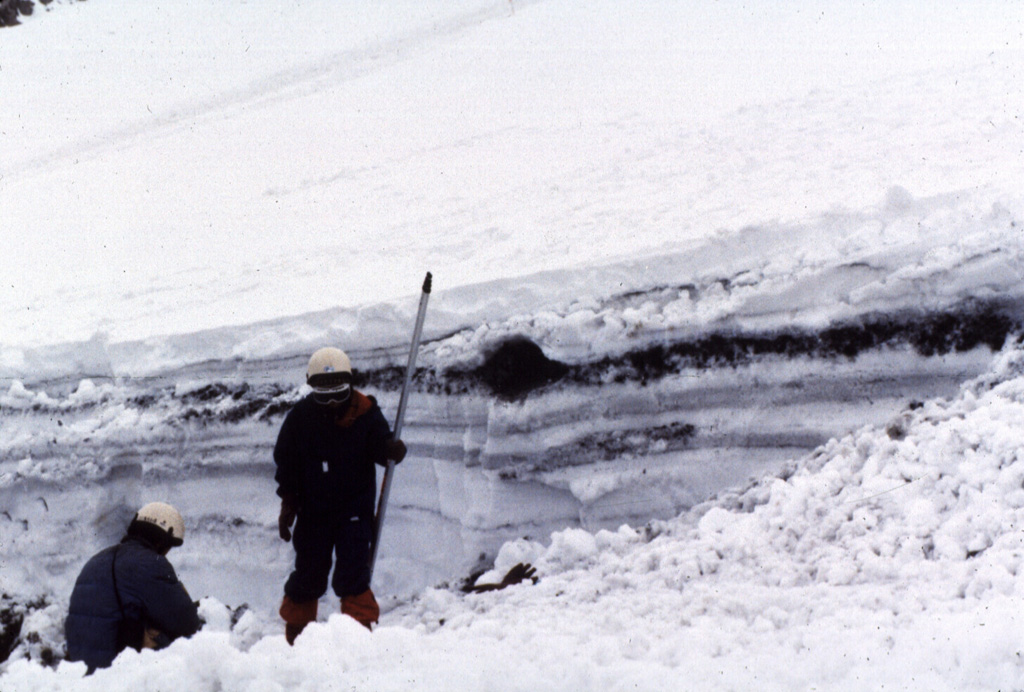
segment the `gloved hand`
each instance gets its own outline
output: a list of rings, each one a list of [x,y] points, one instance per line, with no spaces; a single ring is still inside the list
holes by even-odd
[[[510,569],[501,582],[501,588],[520,583],[528,579],[535,583],[539,580],[535,576],[536,570],[530,563],[519,563]]]
[[[157,650],[163,649],[170,645],[172,641],[170,636],[155,628],[151,627],[146,627],[143,632],[142,648]]]
[[[463,590],[467,592],[481,593],[503,589],[512,585],[518,584],[528,579],[535,583],[539,580],[536,575],[536,570],[530,563],[520,563],[511,568],[499,584],[484,584],[476,585]]]
[[[282,497],[281,508],[279,518],[279,534],[282,539],[287,542],[291,540],[292,534],[290,529],[296,518],[297,514],[297,498],[293,495],[286,495]]]
[[[401,440],[391,439],[386,442],[385,447],[385,455],[387,459],[392,460],[397,464],[401,463],[407,452],[407,447]]]

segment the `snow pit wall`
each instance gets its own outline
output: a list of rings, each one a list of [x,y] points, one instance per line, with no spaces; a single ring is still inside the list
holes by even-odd
[[[420,391],[411,399],[404,436],[411,452],[396,474],[375,583],[385,605],[438,582],[456,580],[489,564],[502,543],[522,536],[541,541],[564,527],[609,528],[669,518],[725,489],[774,471],[855,425],[887,423],[915,400],[954,395],[960,382],[985,370],[992,357],[987,348],[926,358],[907,349],[846,359],[768,359],[733,368],[680,372],[652,383],[556,384],[511,402],[481,392],[450,395]],[[3,507],[1,559],[42,566],[45,576],[21,575],[15,579],[50,593],[67,595],[79,568],[93,551],[118,539],[132,512],[144,502],[159,499],[177,505],[187,520],[186,545],[175,551],[175,564],[192,593],[273,612],[292,564],[291,547],[277,538],[277,510],[271,453],[283,410],[297,394],[280,388],[226,386],[184,391],[149,386],[141,393],[126,385],[101,384],[90,388],[92,400],[62,410],[59,405],[0,410],[7,440],[0,463]],[[369,388],[391,416],[398,394]],[[240,418],[236,410],[256,411]]]
[[[502,543],[522,536],[541,541],[564,527],[611,528],[669,518],[717,494],[779,470],[819,445],[865,424],[886,425],[918,401],[953,396],[963,382],[989,369],[993,351],[1020,321],[1015,304],[990,300],[931,314],[917,312],[867,317],[817,331],[722,332],[673,340],[670,333],[638,335],[631,350],[587,362],[558,363],[522,333],[485,347],[475,368],[442,368],[437,357],[445,340],[426,345],[403,433],[411,453],[397,474],[375,584],[385,606],[434,583],[455,580],[489,565]],[[35,593],[68,594],[77,571],[92,552],[118,539],[133,511],[144,502],[160,499],[177,505],[187,519],[187,542],[175,555],[182,578],[195,593],[272,612],[291,567],[292,548],[277,538],[272,449],[283,415],[306,391],[293,384],[305,358],[297,356],[265,361],[210,361],[143,378],[108,376],[28,385],[15,380],[0,400],[4,437],[0,444],[0,560],[44,566],[45,578],[4,575]],[[394,416],[401,379],[400,354],[388,348],[360,354],[359,388],[377,397],[387,417]],[[116,369],[103,360],[121,348],[96,341],[86,350],[93,372]]]

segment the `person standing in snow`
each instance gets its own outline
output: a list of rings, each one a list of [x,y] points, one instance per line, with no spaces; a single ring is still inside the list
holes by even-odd
[[[200,628],[197,607],[179,580],[166,556],[172,547],[183,545],[184,522],[177,510],[169,504],[154,502],[144,506],[136,513],[121,542],[98,553],[86,563],[75,583],[65,624],[68,660],[86,662],[90,673],[99,668],[107,668],[123,649],[162,648],[178,637],[189,637]]]
[[[352,388],[352,372],[349,357],[340,349],[328,347],[317,350],[309,361],[306,378],[312,391],[285,416],[274,450],[276,468],[277,494],[281,499],[279,534],[284,541],[292,540],[294,526],[295,569],[286,580],[280,614],[286,623],[286,638],[291,644],[308,623],[316,620],[319,599],[326,591],[334,553],[337,557],[331,586],[341,599],[341,611],[369,628],[378,621],[380,610],[370,586],[370,558],[374,529],[376,482],[375,464],[385,466],[389,458],[399,464],[407,453],[404,443],[395,439],[375,400]]]

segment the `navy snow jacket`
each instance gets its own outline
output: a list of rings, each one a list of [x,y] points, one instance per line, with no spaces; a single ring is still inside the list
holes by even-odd
[[[376,486],[375,464],[386,466],[385,450],[387,441],[393,437],[388,424],[373,398],[354,390],[348,407],[340,411],[318,403],[310,395],[299,401],[286,417],[280,430],[274,452],[278,493],[281,497],[292,496],[297,499],[300,514],[313,514],[323,517],[356,517],[367,519],[374,517]]]
[[[68,661],[85,661],[90,670],[109,666],[117,655],[128,646],[138,649],[142,644],[142,631],[147,626],[161,631],[165,642],[197,632],[200,626],[196,605],[178,579],[169,561],[144,540],[127,536],[120,544],[104,549],[86,563],[75,584],[65,625]]]

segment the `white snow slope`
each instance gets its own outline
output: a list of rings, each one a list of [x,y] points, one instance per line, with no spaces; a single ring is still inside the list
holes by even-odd
[[[469,690],[1024,689],[1022,610],[1024,354],[1016,337],[1023,317],[1024,11],[1016,3],[647,3],[481,0],[357,3],[322,0],[162,4],[55,1],[0,34],[0,567],[4,614],[25,615],[16,650],[0,670],[0,690]],[[389,416],[398,397],[385,368],[402,364],[423,272],[435,274],[419,380],[406,425],[411,458],[399,469],[375,588],[387,611],[373,634],[340,615],[329,595],[319,621],[288,648],[274,610],[292,553],[277,537],[269,449],[311,349],[332,342],[350,351]],[[170,558],[203,608],[204,631],[161,652],[127,653],[93,676],[61,658],[63,613],[76,572],[93,551],[116,539],[134,506],[154,498],[175,502],[187,517],[188,542]],[[526,336],[570,373],[517,399],[500,399],[470,375],[505,337]],[[523,560],[537,565],[539,582],[465,596],[456,583],[474,569],[492,567],[484,582]]]

